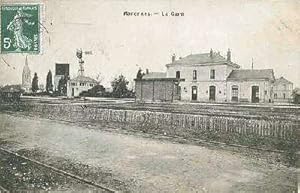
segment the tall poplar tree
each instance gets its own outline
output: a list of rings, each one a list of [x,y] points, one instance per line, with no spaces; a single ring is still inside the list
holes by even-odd
[[[32,90],[35,94],[37,92],[39,88],[38,87],[38,78],[37,73],[34,73],[34,76],[32,82]]]
[[[47,75],[46,82],[46,92],[49,93],[53,91],[52,75],[52,73],[50,69]]]

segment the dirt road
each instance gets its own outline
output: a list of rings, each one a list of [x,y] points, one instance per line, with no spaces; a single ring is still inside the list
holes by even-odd
[[[71,125],[61,122],[43,119],[34,119],[30,117],[19,117],[0,113],[0,142],[1,147],[14,151],[73,173],[122,191],[137,192],[275,192],[296,192],[297,180],[295,169],[278,164],[270,164],[264,160],[259,160],[228,151],[211,149],[195,145],[181,144],[134,136],[120,134]]]

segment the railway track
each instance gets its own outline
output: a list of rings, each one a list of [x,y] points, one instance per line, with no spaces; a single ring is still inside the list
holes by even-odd
[[[3,193],[1,192],[5,193],[8,192],[6,193],[10,192],[1,186],[0,187],[0,193]]]
[[[105,192],[113,193],[118,192],[118,191],[92,181],[70,173],[60,169],[54,167],[33,159],[20,155],[19,154],[6,149],[0,147],[0,151],[1,151],[5,153],[16,157],[27,161],[40,166],[48,169],[60,175],[62,175],[70,178],[75,179],[75,180],[93,187],[101,190]],[[0,186],[0,193],[3,192],[10,192],[4,188],[5,187]]]
[[[70,101],[58,100],[48,101],[38,100],[30,99],[32,100],[23,99],[24,104],[34,104],[38,103],[40,104],[63,105],[86,106],[94,108],[110,108],[114,109],[135,110],[147,110],[165,112],[187,113],[194,114],[223,115],[222,116],[254,117],[258,118],[263,117],[274,117],[277,119],[283,120],[288,119],[299,120],[299,112],[300,106],[281,106],[241,104],[207,103],[183,103],[179,104],[173,103],[155,103],[139,104],[132,102],[128,102],[120,103],[105,101]]]

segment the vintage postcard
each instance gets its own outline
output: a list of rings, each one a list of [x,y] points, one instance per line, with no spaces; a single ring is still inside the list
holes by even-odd
[[[300,0],[253,0],[249,1],[241,0],[76,0],[0,0],[0,193],[27,192],[118,192],[239,193],[298,193],[300,188]]]

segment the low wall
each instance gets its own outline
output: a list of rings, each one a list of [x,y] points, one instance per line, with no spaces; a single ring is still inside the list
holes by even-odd
[[[76,122],[89,122],[114,125],[115,127],[125,129],[137,130],[150,133],[157,133],[172,136],[178,136],[187,138],[200,139],[223,142],[230,144],[237,144],[249,146],[257,148],[277,150],[282,150],[293,153],[299,151],[300,129],[300,125],[299,120],[281,120],[270,117],[266,118],[258,118],[239,116],[234,117],[218,115],[199,115],[178,113],[166,112],[159,112],[143,110],[135,110],[99,108],[94,106],[78,105],[52,104],[33,104],[18,106],[19,110],[25,111],[32,115],[46,118]]]

